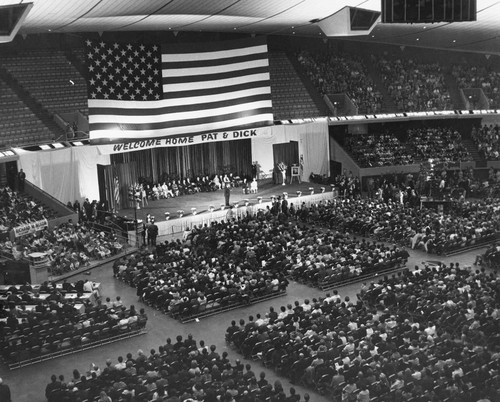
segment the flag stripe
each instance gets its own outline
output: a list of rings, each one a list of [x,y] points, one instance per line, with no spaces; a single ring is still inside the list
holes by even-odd
[[[169,69],[201,68],[206,67],[224,66],[227,64],[232,64],[248,62],[256,60],[263,60],[268,61],[268,56],[267,52],[261,52],[263,53],[248,54],[241,56],[232,57],[216,59],[200,60],[180,61],[176,62],[172,61],[167,62],[163,62],[165,55],[162,55],[162,70],[168,65]]]
[[[163,85],[175,84],[196,83],[214,81],[223,81],[227,79],[236,78],[242,79],[246,76],[269,74],[269,68],[265,66],[263,67],[254,67],[242,69],[238,71],[231,71],[208,74],[200,75],[187,75],[191,72],[187,69],[184,76],[171,76],[169,70],[167,70],[167,75],[163,77]]]
[[[119,121],[123,119],[134,119],[137,117],[149,116],[151,118],[158,118],[160,115],[162,119],[169,117],[162,115],[174,114],[182,112],[193,112],[205,110],[251,103],[259,101],[265,101],[270,105],[268,98],[268,94],[259,94],[233,99],[218,100],[213,102],[196,104],[188,103],[183,105],[167,106],[156,108],[146,109],[140,108],[128,109],[119,109],[107,107],[91,107],[92,111],[92,121],[95,122],[105,119],[109,120],[110,116],[115,115],[117,120]]]
[[[180,126],[150,130],[143,130],[139,137],[137,131],[106,127],[102,127],[94,130],[94,139],[100,139],[99,143],[112,143],[135,140],[136,139],[146,139],[168,137],[179,137],[200,135],[206,133],[221,131],[239,130],[239,129],[260,127],[272,124],[272,114],[270,110],[269,113],[264,113],[251,116],[240,117],[232,120],[202,122],[199,124],[190,124],[188,132],[184,126]]]
[[[267,53],[267,45],[260,45],[258,46],[248,46],[240,48],[222,50],[220,51],[204,51],[203,47],[198,46],[186,47],[187,53],[178,52],[174,53],[167,46],[163,50],[161,60],[165,62],[202,61],[203,60],[226,59],[243,56],[251,54]]]
[[[218,115],[227,115],[237,113],[243,113],[254,110],[248,107],[248,105],[256,109],[264,108],[271,109],[271,105],[269,101],[265,100],[249,104],[231,105],[214,109],[214,108],[202,111],[196,110],[189,112],[182,112],[158,115],[139,116],[133,115],[124,115],[120,116],[110,115],[97,115],[88,120],[92,128],[100,124],[104,124],[108,126],[121,126],[124,124],[136,124],[139,126],[145,122],[158,123],[164,122],[166,125],[171,124],[185,124],[188,119],[206,119],[217,118]]]
[[[250,61],[213,66],[202,66],[196,67],[192,66],[180,68],[168,68],[168,77],[184,77],[187,82],[194,76],[198,76],[207,77],[214,74],[231,73],[229,72],[236,73],[247,74],[247,71],[253,68],[261,68],[265,71],[269,69],[269,64],[267,59],[259,59]]]
[[[227,97],[231,97],[235,94],[248,90],[258,91],[258,93],[271,93],[270,84],[270,80],[262,80],[260,81],[254,81],[241,83],[233,85],[223,86],[193,90],[179,91],[171,91],[167,94],[169,99],[178,99],[181,103],[183,98],[190,98],[214,96],[222,94]]]
[[[176,92],[185,90],[189,91],[207,88],[214,88],[238,85],[244,82],[261,82],[269,79],[269,73],[263,73],[259,74],[249,75],[242,77],[237,77],[229,78],[213,81],[200,81],[196,82],[174,83],[167,84],[163,85],[163,89],[165,93],[172,91]]]
[[[123,109],[125,113],[134,113],[137,109],[138,113],[142,113],[141,110],[150,111],[152,115],[157,110],[167,107],[177,106],[181,104],[190,105],[194,103],[199,104],[215,102],[221,99],[220,93],[197,96],[173,99],[166,99],[155,101],[144,102],[138,101],[124,101],[110,100],[92,99],[88,101],[89,108],[98,111],[107,108],[111,111],[116,109],[117,113]],[[260,87],[256,88],[250,88],[239,91],[230,92],[225,95],[224,99],[227,100],[231,99],[235,102],[240,98],[262,94],[270,94],[270,88],[266,87]],[[199,92],[191,91],[192,94],[196,94]]]
[[[185,125],[195,125],[212,121],[223,121],[225,118],[230,119],[234,119],[238,117],[251,116],[268,113],[273,109],[264,103],[256,102],[252,109],[247,110],[243,104],[238,107],[232,107],[216,109],[215,112],[209,111],[205,113],[190,112],[184,113],[178,113],[173,116],[159,115],[161,116],[149,116],[148,119],[138,119],[134,116],[120,116],[120,119],[116,119],[116,115],[106,121],[92,121],[88,123],[92,130],[98,130],[104,128],[121,128],[126,127],[127,130],[143,130],[163,128],[178,127]]]

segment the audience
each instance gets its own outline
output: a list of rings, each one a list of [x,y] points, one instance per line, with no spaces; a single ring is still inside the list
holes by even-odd
[[[461,401],[477,400],[486,396],[496,401],[500,396],[499,355],[499,280],[496,275],[462,268],[459,263],[406,271],[361,287],[357,302],[342,298],[335,292],[311,301],[295,302],[295,307],[284,308],[287,314],[280,317],[269,314],[258,323],[250,325],[241,320],[236,330],[228,328],[226,339],[246,356],[262,360],[265,365],[273,367],[293,383],[298,383],[325,393],[330,392],[335,399],[364,401],[376,398],[381,401],[402,400],[434,401],[461,396]]]
[[[56,276],[79,268],[88,265],[93,261],[107,258],[120,252],[124,246],[114,233],[94,230],[88,223],[76,224],[70,222],[64,223],[53,229],[45,229],[37,233],[17,238],[14,244],[9,240],[0,243],[0,250],[15,259],[27,258],[32,252],[42,252],[46,254],[50,261],[49,271],[51,275]]]
[[[84,297],[95,290],[87,291],[85,281],[80,281],[73,284],[66,282],[60,287],[52,283],[43,283],[39,288],[35,288],[28,284],[20,286],[11,286],[5,294],[0,299],[0,342],[3,357],[11,364],[70,349],[79,347],[85,344],[143,328],[146,324],[147,320],[143,310],[138,313],[133,305],[128,309],[123,306],[115,305],[110,307],[106,304],[102,304],[99,298]]]
[[[0,188],[0,232],[5,232],[17,226],[45,219],[50,219],[55,217],[55,212],[33,199],[25,193],[16,192],[7,187]]]
[[[265,378],[261,373],[258,380],[250,364],[243,365],[239,360],[230,362],[227,352],[218,352],[215,346],[205,347],[203,341],[198,342],[189,334],[185,340],[182,335],[178,335],[173,343],[169,337],[166,344],[150,351],[148,355],[141,350],[137,351],[137,357],[128,352],[126,366],[113,366],[111,360],[107,360],[105,369],[97,371],[93,365],[86,374],[66,384],[59,382],[54,374],[48,387],[47,398],[51,397],[70,402],[83,400],[116,401],[120,400],[141,402],[152,401],[181,401],[230,402],[234,401],[251,402],[258,400],[287,401],[300,401],[300,396],[293,388],[287,396],[280,382],[276,381],[271,385]],[[125,360],[120,356],[118,362]]]
[[[500,160],[500,128],[498,124],[492,125],[485,125],[478,129],[474,127],[472,131],[471,136],[473,140],[477,146],[479,153],[481,157],[487,160]]]
[[[351,135],[347,137],[345,147],[358,163],[362,167],[373,167],[397,165],[405,165],[414,163],[414,155],[411,154],[405,145],[401,143],[395,135],[387,133],[388,134],[377,134]]]
[[[381,106],[381,95],[374,90],[374,85],[371,79],[368,75],[366,67],[361,59],[357,56],[345,54],[331,54],[327,52],[314,54],[307,51],[301,51],[297,56],[299,61],[309,78],[313,83],[321,94],[326,95],[331,94],[346,93],[358,108],[358,113],[363,114],[367,113],[372,114],[380,112]]]
[[[374,167],[411,164],[432,159],[443,162],[448,161],[470,161],[472,157],[462,143],[460,133],[447,128],[423,128],[419,129],[410,129],[401,137],[405,137],[407,141],[402,141],[395,135],[390,133],[380,134],[358,134],[350,135],[346,138],[345,147],[361,167]]]
[[[423,249],[430,253],[441,254],[464,248],[475,244],[488,242],[495,238],[500,230],[500,200],[488,200],[457,202],[448,213],[442,214],[432,209],[411,207],[408,203],[401,203],[390,200],[362,199],[355,200],[343,199],[326,204],[311,207],[305,218],[311,222],[319,222],[342,232],[355,233],[408,247]]]
[[[397,110],[410,112],[415,111],[443,110],[452,109],[453,107],[444,79],[441,69],[441,66],[437,63],[425,64],[411,58],[389,59],[382,56],[377,56],[371,55],[373,64],[378,66],[383,81],[389,93],[396,103]]]
[[[452,73],[457,81],[458,87],[463,89],[472,88],[477,88],[482,89],[489,102],[489,108],[496,108],[500,107],[500,72],[496,71],[489,67],[485,67],[476,65],[470,65],[467,63],[453,65]],[[475,104],[470,107],[474,109]]]
[[[462,143],[460,133],[444,127],[428,128],[408,130],[408,145],[412,154],[415,155],[415,159],[420,160],[425,160],[434,159],[440,161],[467,161],[472,160],[472,158]]]

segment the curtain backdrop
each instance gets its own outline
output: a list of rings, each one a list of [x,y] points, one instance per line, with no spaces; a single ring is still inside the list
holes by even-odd
[[[274,173],[274,182],[278,184],[282,184],[283,180],[282,174],[277,165],[282,162],[287,166],[286,173],[285,177],[289,179],[291,175],[291,166],[294,164],[299,164],[298,141],[291,141],[288,143],[273,144],[273,151]]]
[[[80,202],[85,198],[99,200],[99,193],[96,164],[108,165],[110,161],[109,155],[100,155],[96,147],[90,146],[66,148],[57,150],[33,152],[20,149],[14,149],[19,156],[18,165],[26,172],[26,179],[46,192],[65,204],[69,201],[74,202],[77,198]]]
[[[130,166],[131,171],[129,179],[134,181],[141,178],[154,182],[162,181],[165,177],[176,178],[189,178],[208,175],[230,173],[241,176],[250,176],[252,159],[251,150],[251,140],[243,140],[227,141],[178,147],[159,148],[127,153],[110,155],[112,164]]]
[[[268,138],[256,139],[252,139],[252,152],[253,160],[259,163],[263,172],[267,174],[273,172],[273,144],[288,143],[291,141],[298,141],[299,147],[299,155],[303,155],[303,169],[302,180],[308,181],[311,173],[324,175],[329,175],[328,125],[326,120],[317,122],[302,124],[272,126],[272,136]]]

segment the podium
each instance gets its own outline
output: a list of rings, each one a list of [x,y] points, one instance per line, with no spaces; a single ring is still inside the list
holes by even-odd
[[[48,281],[49,275],[48,269],[49,267],[49,259],[45,253],[39,252],[35,252],[28,255],[29,259],[30,275],[30,279],[32,284],[40,284],[44,282]]]
[[[300,172],[300,167],[297,165],[293,165],[291,166],[291,170],[290,185],[295,177],[297,179],[298,183],[301,183]]]

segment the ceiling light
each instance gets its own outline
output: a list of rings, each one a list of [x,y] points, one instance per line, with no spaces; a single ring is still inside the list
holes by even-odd
[[[416,41],[419,41],[421,39],[417,38],[416,37]]]
[[[456,40],[453,40],[453,43],[456,43]]]

